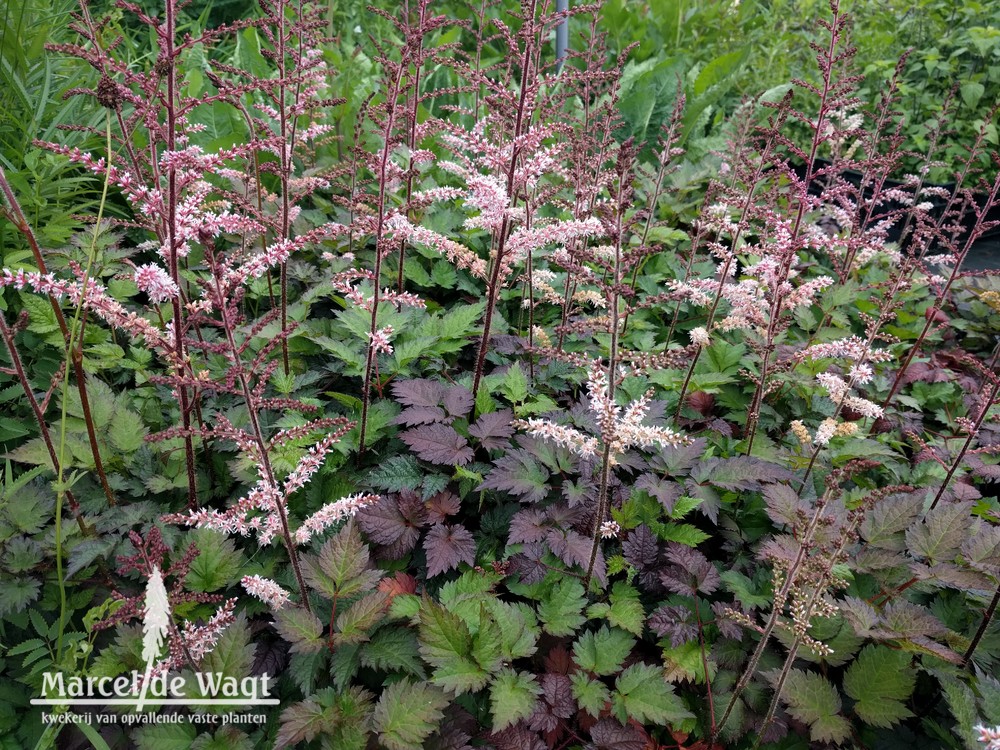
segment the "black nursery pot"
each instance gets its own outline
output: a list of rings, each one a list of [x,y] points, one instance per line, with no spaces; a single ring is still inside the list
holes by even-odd
[[[993,206],[985,217],[985,223],[998,222],[996,226],[990,226],[972,245],[965,264],[972,268],[1000,268],[1000,206]],[[968,239],[977,220],[974,208],[968,207],[961,218],[962,231],[958,239],[960,246]],[[897,222],[887,233],[888,240],[899,244],[902,252],[908,252],[910,245],[910,236],[901,239],[903,225]],[[930,213],[932,218],[939,219],[947,203],[946,199],[936,196],[925,199],[933,205]],[[842,170],[839,175],[856,187],[860,186],[863,174],[853,170]],[[818,195],[822,192],[825,173],[814,177],[809,186],[809,194]],[[813,162],[813,174],[821,170],[829,170],[833,161],[820,158]],[[905,208],[904,204],[894,201],[888,201],[879,208],[881,213]],[[955,183],[925,183],[926,187],[942,188],[950,193],[955,190]],[[799,179],[806,179],[805,163],[793,165],[793,170]],[[884,189],[902,188],[903,182],[889,179],[884,182]],[[977,205],[984,205],[989,197],[986,193],[978,192],[974,194]],[[865,188],[864,195],[866,199],[872,196],[872,188]]]

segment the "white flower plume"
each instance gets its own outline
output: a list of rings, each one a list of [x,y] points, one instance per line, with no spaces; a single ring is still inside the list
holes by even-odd
[[[170,620],[170,606],[162,574],[158,566],[153,566],[147,583],[144,612],[142,657],[146,662],[146,670],[137,707],[141,711],[144,703],[153,666],[158,659],[169,630]]]

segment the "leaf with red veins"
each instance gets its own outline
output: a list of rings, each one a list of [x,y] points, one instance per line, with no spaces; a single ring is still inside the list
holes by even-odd
[[[669,543],[666,557],[672,564],[661,573],[661,581],[668,590],[685,595],[694,595],[699,592],[706,595],[712,595],[721,583],[720,576],[714,565],[700,551],[677,543]]]
[[[626,727],[612,718],[599,720],[591,729],[591,737],[597,750],[644,750],[649,746],[648,742],[649,738],[641,729],[631,724]]]
[[[443,398],[444,407],[452,417],[463,417],[469,414],[474,403],[472,393],[468,389],[463,386],[452,386],[445,391]]]
[[[414,452],[420,458],[439,465],[460,466],[471,462],[474,453],[467,440],[452,428],[443,424],[434,424],[409,429],[399,436]]]
[[[593,540],[572,530],[565,530],[554,528],[549,530],[546,539],[549,549],[568,566],[578,565],[585,570],[588,565],[593,546]]]
[[[458,513],[461,506],[461,502],[457,495],[451,492],[443,491],[432,496],[426,501],[425,505],[427,512],[428,521],[433,524],[442,523],[450,516]]]
[[[546,553],[545,546],[541,543],[528,543],[523,546],[521,552],[511,557],[509,570],[510,574],[518,577],[521,583],[530,584],[537,583],[544,579],[549,570],[543,559]]]
[[[479,419],[469,427],[469,435],[478,439],[481,445],[488,450],[504,448],[509,444],[509,439],[514,433],[514,428],[511,424],[513,417],[512,410],[504,409],[500,411],[481,415]]]
[[[661,638],[669,638],[672,647],[677,648],[698,637],[698,627],[694,614],[687,607],[680,605],[663,605],[651,614],[647,622],[651,631]]]
[[[406,406],[423,407],[439,407],[447,387],[436,381],[427,379],[415,379],[413,380],[397,381],[392,384],[393,394],[397,401]]]
[[[563,674],[546,673],[541,676],[540,680],[545,701],[551,708],[551,713],[560,718],[570,718],[576,711],[576,703],[573,697],[571,683],[568,677]]]
[[[641,570],[656,565],[659,555],[659,544],[656,537],[647,525],[641,524],[631,532],[623,543],[622,548],[623,556],[630,565]]]
[[[441,407],[435,406],[430,407],[426,406],[404,408],[393,420],[393,424],[399,424],[411,427],[426,424],[443,423],[447,418],[445,412]]]
[[[527,543],[539,542],[544,540],[549,530],[545,511],[534,509],[524,509],[515,514],[511,520],[508,540],[508,544]]]
[[[677,482],[658,477],[651,473],[646,472],[641,475],[633,486],[637,489],[643,489],[652,497],[659,501],[667,513],[672,513],[676,501],[683,493],[683,487]]]
[[[793,472],[778,464],[747,456],[739,456],[730,458],[711,458],[700,463],[690,476],[698,484],[709,484],[729,490],[760,491],[764,483],[796,480]]]
[[[427,558],[427,577],[433,577],[448,570],[456,569],[462,561],[472,566],[475,562],[475,541],[472,535],[464,526],[455,525],[435,524],[428,533],[424,541],[424,547]]]
[[[385,497],[362,510],[357,517],[362,530],[371,541],[381,546],[389,557],[397,559],[412,550],[419,538],[419,528],[426,523],[426,512],[418,496],[416,504],[408,502],[408,493],[400,496]]]
[[[477,490],[493,489],[519,496],[523,502],[536,502],[546,497],[549,491],[548,481],[550,472],[527,450],[514,449],[496,461],[493,469]]]

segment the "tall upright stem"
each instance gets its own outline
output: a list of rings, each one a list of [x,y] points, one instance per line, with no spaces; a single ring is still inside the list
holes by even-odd
[[[408,211],[412,200],[414,180],[414,168],[412,154],[416,147],[417,118],[419,101],[419,86],[422,63],[420,54],[423,40],[422,33],[418,31],[414,45],[415,69],[413,80],[408,99],[408,122],[407,143],[409,154],[409,162],[407,172],[405,205]],[[397,289],[401,294],[404,289],[405,240],[401,240],[399,246],[399,258],[397,280]],[[418,29],[423,27],[426,7],[425,2],[419,2]]]
[[[7,349],[19,382],[34,416],[54,470],[58,469],[59,459],[40,405],[35,396],[14,339],[14,333],[7,324],[4,316],[0,314],[0,335]],[[85,535],[91,533],[92,529],[85,524],[79,505],[71,489],[67,488],[65,493],[70,509],[74,514],[81,530]]]
[[[1000,588],[999,586],[985,612],[982,620],[963,657],[964,661],[968,665],[984,636],[993,618],[1000,603]]]
[[[388,166],[392,144],[392,135],[395,128],[397,103],[402,85],[403,75],[408,60],[404,59],[397,65],[387,97],[385,118],[383,128],[383,143],[379,162],[377,215],[374,273],[374,285],[368,337],[362,400],[362,411],[359,435],[359,458],[364,455],[366,446],[367,424],[371,398],[371,386],[375,360],[374,342],[377,329],[377,318],[381,295],[382,260],[387,248],[384,236],[387,209],[386,204],[386,195],[388,176]]]
[[[87,431],[88,440],[97,476],[109,505],[116,505],[116,499],[108,481],[100,451],[86,384],[86,376],[82,364],[82,354],[78,353],[76,347],[70,347],[70,330],[62,310],[58,302],[50,296],[49,300],[67,348],[71,350],[69,358],[75,376],[76,386]],[[0,167],[0,190],[3,194],[9,209],[8,216],[17,229],[26,238],[39,271],[42,275],[48,273],[42,250],[33,231],[1,166]]]
[[[176,32],[176,3],[166,2],[166,27],[162,38],[166,77],[167,96],[166,107],[166,149],[171,152],[176,151],[177,121],[177,93],[175,36]],[[168,264],[171,278],[178,289],[182,289],[178,261],[177,214],[177,179],[175,161],[171,159],[166,166],[167,188],[166,204],[167,212],[166,232],[168,247]],[[187,385],[178,385],[178,389],[183,430],[188,487],[188,508],[195,508],[198,504],[195,459],[190,415],[191,403]],[[183,363],[185,359],[183,307],[179,295],[172,299],[174,341],[178,362],[177,375],[183,379],[185,367]]]
[[[729,703],[718,723],[716,732],[712,738],[713,742],[725,726],[734,709],[739,698],[754,676],[757,667],[780,617],[793,586],[797,579],[798,573],[806,554],[806,546],[810,541],[824,513],[831,492],[828,488],[823,496],[817,501],[816,508],[810,521],[802,535],[796,556],[789,567],[787,575],[779,591],[775,594],[773,606],[767,622],[762,630],[760,639],[732,693]]]
[[[979,414],[962,447],[952,463],[941,485],[928,509],[933,510],[940,500],[962,462],[973,440],[978,433],[987,414],[1000,392],[1000,378],[994,384],[989,394],[985,399]]]
[[[614,404],[617,375],[617,357],[621,322],[620,311],[621,262],[624,201],[623,196],[626,191],[625,183],[628,172],[628,165],[621,161],[616,204],[617,208],[614,235],[614,259],[613,276],[610,294],[610,340],[607,375],[608,381],[608,404]],[[600,545],[601,535],[601,528],[608,510],[608,494],[610,478],[612,434],[607,434],[606,429],[614,429],[611,417],[606,420],[612,424],[602,427],[603,448],[597,510],[595,517],[592,538],[592,548],[585,579],[585,589],[589,587]]]
[[[487,287],[487,295],[483,334],[477,354],[472,393],[475,402],[485,369],[485,361],[488,351],[493,317],[502,282],[501,273],[503,268],[506,243],[511,227],[509,218],[505,215],[500,228],[496,243],[496,253],[494,257]],[[512,205],[517,201],[513,192],[516,167],[521,153],[517,143],[526,124],[525,109],[529,76],[531,69],[532,51],[535,40],[534,28],[526,38],[521,63],[520,91],[511,148],[511,155],[507,171],[507,194],[510,198]],[[531,23],[534,27],[537,0],[531,0],[524,6],[526,13],[525,23]]]
[[[242,395],[247,408],[253,437],[259,454],[260,466],[264,479],[272,493],[278,492],[278,487],[270,461],[268,446],[261,427],[256,398],[250,386],[246,370],[240,365],[241,352],[233,333],[235,325],[229,314],[230,309],[220,283],[220,273],[211,250],[207,249],[223,329],[229,349],[229,355],[233,362]],[[280,520],[282,535],[299,589],[302,603],[306,610],[311,611],[308,596],[308,591],[301,570],[296,546],[290,531],[285,503],[285,498],[275,498],[274,503]]]
[[[835,0],[832,4],[833,18],[830,28],[830,37],[823,64],[823,87],[820,93],[820,101],[810,149],[806,163],[804,179],[793,226],[787,239],[786,257],[782,262],[779,278],[772,291],[761,370],[746,422],[747,455],[751,454],[759,418],[767,385],[768,368],[775,338],[778,333],[784,299],[778,290],[787,280],[796,256],[795,244],[798,240],[808,204],[808,189],[813,180],[816,159],[821,145],[825,139],[826,120],[831,106],[830,98],[834,92],[833,80],[836,49],[840,41],[841,14],[838,5]]]
[[[1000,174],[994,182],[983,206],[978,212],[977,220],[965,242],[958,252],[955,264],[945,284],[935,299],[933,307],[938,309],[943,305],[952,286],[959,276],[963,261],[976,240],[981,236],[989,209],[996,204],[998,193],[1000,189]],[[883,411],[887,408],[902,384],[902,379],[935,322],[935,315],[926,315],[926,321],[916,341],[910,346],[903,363],[897,372],[889,391],[882,405]]]

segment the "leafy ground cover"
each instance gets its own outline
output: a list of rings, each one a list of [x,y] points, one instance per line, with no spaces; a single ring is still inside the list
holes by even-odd
[[[0,499],[0,747],[573,749],[996,746],[1000,723],[998,602],[1000,598],[999,286],[992,274],[963,269],[972,247],[996,229],[997,178],[993,112],[950,131],[984,95],[991,69],[940,96],[933,121],[908,126],[912,58],[887,71],[856,67],[849,20],[836,3],[816,8],[808,26],[814,69],[787,85],[722,106],[739,86],[742,57],[709,56],[687,76],[629,40],[621,3],[573,8],[567,19],[536,0],[443,12],[424,0],[393,11],[262,2],[260,14],[212,27],[213,14],[122,2],[106,17],[85,6],[73,17],[73,40],[51,45],[47,66],[86,66],[62,111],[41,110],[28,171],[1,177],[4,240],[0,441],[6,450]],[[31,702],[52,679],[112,679],[138,673],[146,709],[177,721],[141,724],[131,708],[108,709],[115,722],[46,724]],[[162,705],[152,678],[200,672],[243,681],[267,675],[277,702],[249,724],[225,725],[230,708]],[[554,61],[551,32],[565,20],[573,31],[567,60]],[[685,32],[652,3],[645,12],[678,47]],[[187,680],[189,700],[221,696],[224,688]],[[66,719],[88,711],[68,700]]]

